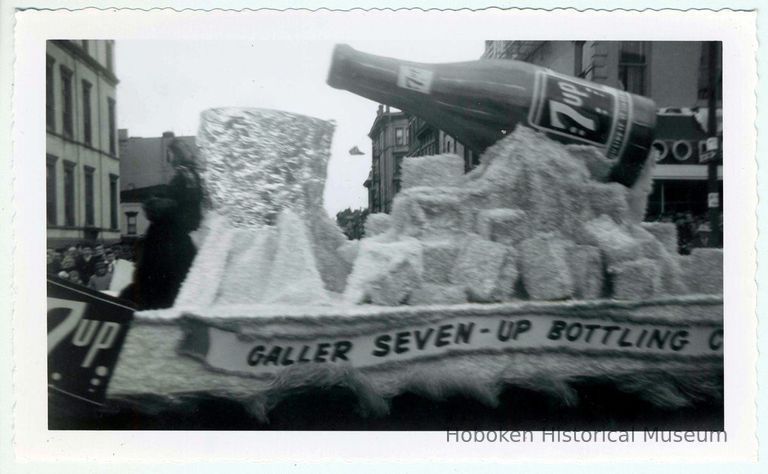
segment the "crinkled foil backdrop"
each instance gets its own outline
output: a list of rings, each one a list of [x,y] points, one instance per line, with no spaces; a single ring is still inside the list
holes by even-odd
[[[302,216],[322,206],[327,164],[330,157],[330,146],[335,126],[334,122],[276,110],[240,108],[215,108],[202,112],[197,142],[207,166],[203,174],[211,203],[217,213],[227,216],[233,226],[247,227],[273,224],[281,209],[290,208]]]

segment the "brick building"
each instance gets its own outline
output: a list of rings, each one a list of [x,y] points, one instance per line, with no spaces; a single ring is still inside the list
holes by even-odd
[[[120,230],[123,240],[130,240],[143,236],[149,224],[142,209],[142,203],[154,195],[162,193],[165,186],[172,179],[174,172],[171,162],[171,155],[168,149],[171,142],[176,138],[183,140],[193,150],[197,150],[195,136],[176,137],[172,131],[165,132],[159,137],[129,137],[127,129],[119,129],[119,143],[121,158],[120,168],[121,178]]]

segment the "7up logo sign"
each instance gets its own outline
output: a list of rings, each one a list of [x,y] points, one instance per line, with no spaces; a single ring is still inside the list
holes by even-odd
[[[107,385],[112,374],[134,310],[119,300],[79,286],[57,280],[48,280],[48,339],[47,343],[49,383],[51,389],[74,398],[94,403],[101,403],[105,397]]]

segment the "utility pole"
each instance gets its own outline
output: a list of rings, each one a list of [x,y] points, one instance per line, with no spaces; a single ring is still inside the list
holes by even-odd
[[[583,74],[584,70],[583,65],[583,48],[586,41],[574,41],[574,71],[573,75],[576,77],[584,77]]]
[[[708,84],[709,88],[707,124],[708,139],[716,143],[716,149],[715,156],[708,161],[708,208],[710,231],[708,243],[709,247],[718,247],[722,245],[721,238],[720,217],[722,210],[722,198],[720,194],[717,173],[718,164],[722,162],[722,148],[718,136],[716,111],[717,107],[717,99],[721,78],[719,56],[720,42],[711,40],[708,44]]]

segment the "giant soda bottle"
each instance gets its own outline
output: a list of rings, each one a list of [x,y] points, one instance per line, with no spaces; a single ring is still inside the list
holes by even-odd
[[[608,158],[616,162],[612,169],[611,180],[629,186],[635,182],[648,156],[653,139],[656,116],[655,104],[652,100],[602,85],[559,74],[547,69],[514,60],[484,60],[445,64],[428,64],[403,61],[359,52],[347,45],[336,45],[327,82],[332,87],[345,90],[416,115],[459,140],[479,154],[521,123],[544,132],[552,138],[563,142],[589,144],[600,148]]]

